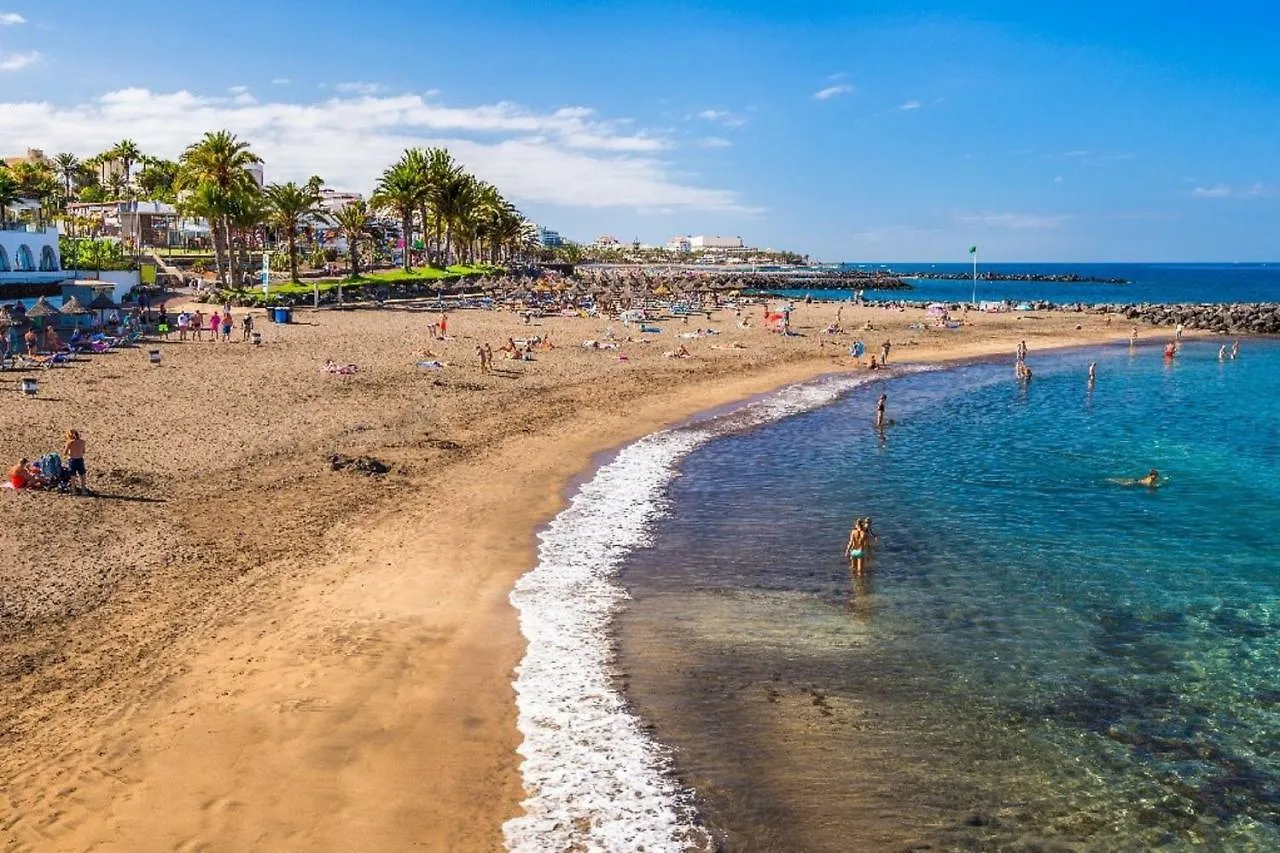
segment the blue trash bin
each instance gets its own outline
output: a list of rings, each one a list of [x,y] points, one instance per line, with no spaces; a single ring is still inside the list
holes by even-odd
[[[273,322],[280,324],[290,323],[289,308],[278,306],[273,308],[272,315]]]

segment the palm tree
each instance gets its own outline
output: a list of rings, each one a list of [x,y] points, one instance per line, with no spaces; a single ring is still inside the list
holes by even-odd
[[[465,218],[476,205],[479,186],[477,178],[456,167],[451,173],[445,176],[439,188],[435,211],[445,227],[444,244],[444,266],[448,266],[452,259],[453,231],[460,226],[467,227]]]
[[[257,185],[247,168],[262,161],[250,149],[249,145],[227,131],[208,132],[200,141],[190,145],[182,155],[176,190],[190,190],[198,198],[191,210],[203,210],[214,231],[215,256],[220,280],[225,286],[230,263],[224,267],[221,252],[226,251],[230,262],[232,246],[230,214],[235,206],[237,194],[258,192]]]
[[[304,186],[290,182],[285,184],[271,184],[263,191],[268,211],[268,223],[275,228],[284,230],[288,244],[291,281],[298,281],[297,231],[304,221],[312,218],[325,219],[326,215],[320,206],[319,192],[310,182]]]
[[[440,215],[441,197],[444,189],[460,170],[447,149],[434,147],[426,150],[424,154],[426,161],[426,174],[425,179],[426,191],[434,211],[433,219],[435,243],[438,251],[442,247],[446,224],[444,217]],[[447,257],[442,259],[441,266],[447,266]],[[424,229],[427,224],[424,218]]]
[[[358,248],[360,240],[371,235],[372,217],[368,204],[362,199],[357,199],[343,206],[333,216],[333,221],[341,231],[348,244],[348,254],[350,265],[350,276],[353,280],[359,276],[359,253]]]
[[[127,182],[124,176],[119,173],[112,173],[109,177],[107,183],[107,188],[110,194],[111,200],[121,200],[126,196]]]
[[[8,208],[21,199],[18,183],[8,168],[0,167],[0,229],[8,225]]]
[[[382,173],[371,200],[374,207],[390,211],[399,216],[404,247],[403,256],[403,268],[406,273],[412,272],[411,255],[413,232],[413,218],[419,207],[423,196],[423,186],[419,172],[403,159]]]
[[[343,233],[348,245],[348,254],[350,265],[350,275],[353,280],[359,276],[359,243],[362,238],[371,235],[373,220],[367,203],[362,199],[356,199],[338,210],[333,219]],[[337,290],[339,307],[343,304],[342,283],[340,278]]]
[[[63,182],[63,190],[64,204],[72,198],[72,186],[81,168],[81,163],[73,153],[65,152],[56,155],[53,159],[54,169]]]
[[[108,153],[111,158],[120,162],[123,168],[124,177],[126,184],[131,179],[131,166],[143,157],[142,152],[133,140],[126,138],[117,143]]]

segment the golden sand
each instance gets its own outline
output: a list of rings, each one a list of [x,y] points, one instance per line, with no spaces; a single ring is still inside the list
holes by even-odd
[[[791,320],[799,336],[784,338],[761,329],[759,307],[744,312],[753,325],[740,330],[734,312],[661,324],[665,333],[612,350],[585,350],[581,341],[639,333],[619,323],[587,318],[545,318],[528,327],[511,312],[458,311],[449,315],[449,341],[431,341],[426,329],[436,315],[418,309],[298,312],[295,325],[275,326],[256,316],[264,344],[170,341],[93,356],[39,373],[40,395],[26,400],[14,388],[0,411],[0,458],[7,464],[60,448],[63,430],[74,426],[87,438],[91,498],[0,490],[0,819],[4,851],[501,850],[501,823],[518,812],[521,795],[511,674],[523,646],[507,592],[534,559],[534,531],[562,507],[569,478],[589,468],[593,456],[696,412],[828,372],[857,369],[846,348],[858,336],[872,348],[892,339],[891,364],[1012,352],[1021,338],[1037,349],[1127,337],[1129,324],[1084,314],[978,315],[962,330],[909,330],[924,312],[845,307],[845,327],[876,329],[842,336],[823,335],[838,306],[801,305]],[[536,334],[558,345],[527,362],[498,360],[493,375],[482,374],[473,349]],[[392,467],[382,478],[329,468],[334,453],[374,456]],[[327,359],[360,367],[351,377],[320,372]],[[713,338],[678,339],[700,325],[720,330]],[[441,371],[414,366],[425,357],[448,363]],[[663,357],[683,343],[692,358]],[[150,348],[162,350],[158,367],[147,363]]]

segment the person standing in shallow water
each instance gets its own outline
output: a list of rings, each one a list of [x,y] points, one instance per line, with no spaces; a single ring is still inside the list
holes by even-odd
[[[876,425],[877,429],[883,429],[885,425],[885,421],[887,398],[886,394],[882,393],[878,399],[876,407]]]
[[[856,576],[862,575],[865,565],[865,554],[867,542],[867,535],[862,518],[856,518],[852,526],[846,548],[846,556],[849,561],[851,572]]]
[[[1096,362],[1090,362],[1088,369],[1088,386],[1093,387],[1096,381]]]

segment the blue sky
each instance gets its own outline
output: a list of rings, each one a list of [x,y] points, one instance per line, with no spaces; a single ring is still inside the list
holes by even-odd
[[[227,127],[248,138],[267,160],[268,180],[321,175],[337,186],[362,191],[405,144],[446,144],[475,171],[496,183],[534,219],[582,241],[604,233],[656,243],[678,233],[741,234],[749,244],[791,248],[821,259],[962,261],[971,242],[990,260],[1280,260],[1280,52],[1274,48],[1280,10],[1260,3],[1078,3],[1047,10],[1027,2],[923,2],[893,12],[889,4],[741,2],[640,3],[498,2],[225,2],[215,7],[139,0],[123,5],[73,0],[37,4],[0,0],[0,149],[15,154],[28,145],[87,154],[125,135],[167,157],[208,128]]]

